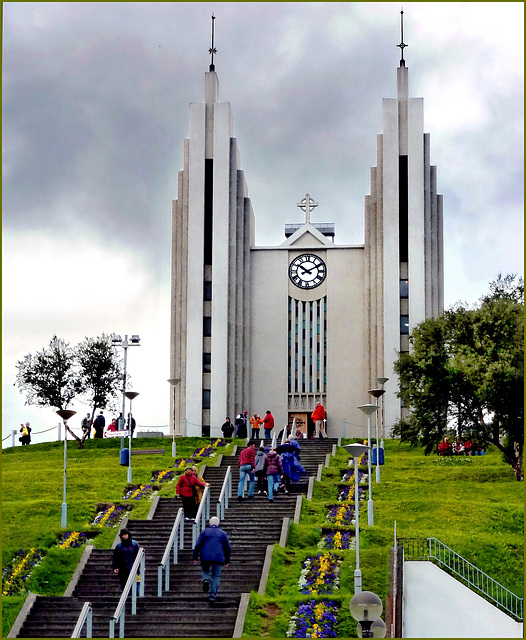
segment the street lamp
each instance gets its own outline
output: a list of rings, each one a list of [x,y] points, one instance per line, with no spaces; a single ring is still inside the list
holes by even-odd
[[[358,443],[345,445],[342,447],[354,458],[354,474],[355,496],[355,522],[356,554],[356,565],[354,575],[354,587],[355,593],[361,592],[362,582],[359,554],[359,502],[358,479],[358,460],[365,452],[370,451],[370,447],[367,445],[362,445]]]
[[[55,412],[63,419],[64,425],[64,455],[63,478],[63,500],[61,508],[61,527],[64,528],[67,526],[67,514],[66,491],[67,465],[67,434],[66,423],[69,418],[76,414],[76,411],[70,410],[64,410],[60,409]]]
[[[182,380],[178,378],[172,378],[167,380],[172,387],[173,392],[172,401],[173,412],[172,421],[172,432],[173,436],[172,447],[172,457],[175,458],[176,456],[175,430],[175,399],[176,387]]]
[[[126,391],[122,394],[130,400],[130,417],[128,426],[129,438],[129,450],[128,461],[127,482],[130,484],[132,481],[131,452],[132,446],[132,422],[133,418],[132,409],[132,400],[139,395],[139,393],[130,391],[126,392]],[[124,407],[124,401],[123,402],[123,409]]]
[[[385,453],[384,443],[385,431],[385,418],[383,404],[383,397],[380,397],[380,411],[381,433],[382,433],[381,440],[381,446]],[[381,376],[376,378],[376,380],[379,385],[383,386],[389,379],[389,378]]]
[[[349,608],[350,612],[354,619],[358,621],[357,630],[358,637],[367,638],[381,638],[385,637],[386,631],[385,623],[380,618],[383,608],[381,599],[374,593],[369,591],[363,591],[354,595],[350,602]]]
[[[368,526],[373,526],[374,522],[372,492],[371,467],[371,455],[368,455],[368,488],[369,492],[368,501]],[[367,415],[368,435],[368,444],[371,445],[371,414],[378,410],[378,406],[373,404],[365,404],[358,407],[361,411]]]
[[[135,334],[131,336],[130,340],[128,342],[128,335],[125,335],[124,340],[117,334],[112,335],[112,346],[117,347],[122,347],[124,350],[124,360],[123,383],[123,393],[125,393],[126,389],[127,354],[128,347],[133,346],[139,346],[140,338],[139,336]],[[122,424],[119,429],[124,429],[125,421],[125,398],[123,395]],[[121,436],[121,448],[124,448],[124,438]]]
[[[376,482],[380,483],[381,479],[380,462],[379,432],[378,421],[378,410],[375,415],[376,433]],[[374,397],[376,402],[376,406],[378,406],[378,399],[385,393],[385,389],[370,389],[369,392]],[[383,454],[383,441],[382,443],[382,456]]]

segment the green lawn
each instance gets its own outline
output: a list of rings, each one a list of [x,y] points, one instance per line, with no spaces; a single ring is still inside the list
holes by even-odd
[[[386,463],[382,468],[382,482],[376,484],[373,470],[374,527],[367,527],[366,505],[362,503],[360,523],[361,566],[364,589],[375,591],[385,601],[389,580],[389,549],[393,542],[395,521],[398,537],[435,537],[517,594],[523,595],[523,531],[524,501],[523,484],[516,481],[511,468],[502,462],[500,454],[494,448],[484,456],[451,461],[445,464],[435,456],[424,457],[422,450],[386,440]],[[46,443],[6,449],[2,452],[3,501],[2,505],[3,567],[8,564],[18,549],[41,548],[47,551],[45,558],[32,575],[27,587],[40,594],[57,595],[63,593],[81,553],[80,549],[60,550],[55,544],[63,531],[60,526],[63,480],[63,443]],[[322,536],[322,530],[332,527],[326,517],[329,506],[336,503],[342,476],[348,466],[349,457],[345,450],[339,448],[320,484],[316,482],[312,502],[304,500],[300,524],[292,524],[287,549],[276,548],[265,597],[252,594],[244,635],[255,637],[284,637],[289,619],[299,603],[311,598],[300,593],[297,583],[303,562],[321,551],[316,547]],[[90,525],[101,503],[129,504],[123,497],[127,484],[127,468],[119,465],[120,440],[90,440],[84,450],[78,450],[75,443],[69,442],[67,483],[68,531],[82,531],[91,535],[96,546],[108,549],[115,535],[114,528],[101,529]],[[339,637],[356,637],[355,624],[347,611],[353,592],[354,550],[336,552],[342,560],[339,589],[328,597],[340,605],[338,631]],[[152,471],[168,469],[172,463],[170,439],[144,439],[134,440],[134,448],[165,448],[166,456],[136,456],[132,458],[134,484],[150,484]],[[3,638],[7,634],[24,600],[24,596],[3,596]],[[186,438],[177,440],[177,457],[189,457],[197,449],[209,443],[210,439]],[[150,506],[148,498],[133,502],[132,518],[146,517]],[[160,485],[160,495],[175,495],[175,483]],[[229,454],[231,446],[217,450]],[[216,458],[205,461],[215,465]]]

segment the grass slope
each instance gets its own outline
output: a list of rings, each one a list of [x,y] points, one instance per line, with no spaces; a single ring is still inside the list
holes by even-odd
[[[446,464],[434,456],[426,457],[421,450],[395,441],[386,441],[386,464],[382,468],[382,482],[377,485],[373,479],[375,527],[367,528],[366,505],[362,505],[361,516],[360,555],[364,589],[375,591],[385,603],[389,583],[388,562],[396,520],[398,537],[435,537],[516,593],[522,596],[523,580],[523,526],[524,504],[523,484],[515,481],[511,468],[503,463],[498,451],[490,450],[486,456],[452,460]],[[18,549],[44,548],[48,554],[29,580],[28,588],[44,595],[62,595],[78,561],[81,549],[62,550],[54,546],[63,531],[60,526],[63,479],[63,444],[57,442],[5,449],[2,453],[3,502],[2,507],[2,557],[4,568]],[[339,448],[328,469],[324,469],[322,482],[316,483],[312,502],[304,501],[300,523],[291,525],[288,548],[282,549],[276,546],[265,596],[252,595],[243,635],[255,637],[285,637],[290,616],[300,602],[311,598],[299,592],[297,583],[303,560],[318,553],[317,545],[323,534],[322,529],[332,528],[326,517],[329,505],[336,503],[342,476],[348,465],[349,456]],[[123,497],[126,487],[127,468],[119,465],[120,440],[90,440],[84,450],[78,450],[75,443],[69,443],[67,483],[68,531],[93,532],[96,547],[110,548],[116,530],[91,527],[99,503],[129,504]],[[340,588],[328,598],[340,604],[338,637],[356,637],[356,627],[347,609],[352,596],[355,551],[336,551],[342,559]],[[152,472],[168,468],[173,463],[169,439],[134,439],[134,448],[165,448],[166,456],[136,456],[132,458],[134,484],[150,484]],[[24,599],[20,596],[3,596],[3,638],[7,635]],[[177,440],[177,457],[187,457],[211,440],[200,438],[185,438]],[[132,519],[146,517],[151,503],[144,499],[133,503]],[[174,496],[174,482],[160,485],[159,495]],[[215,464],[215,460],[205,459],[206,464]],[[218,452],[230,453],[230,446]]]

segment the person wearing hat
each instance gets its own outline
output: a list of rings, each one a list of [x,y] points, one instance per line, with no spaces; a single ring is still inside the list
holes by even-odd
[[[139,551],[139,545],[136,541],[132,539],[130,531],[124,527],[119,533],[121,540],[117,545],[114,550],[112,562],[112,568],[114,573],[118,575],[120,583],[121,589],[124,589],[134,563]]]
[[[231,551],[230,541],[227,534],[219,526],[220,522],[218,517],[215,516],[209,519],[209,526],[201,532],[192,553],[192,557],[195,565],[199,564],[199,557],[201,564],[202,588],[205,593],[209,592],[209,601],[212,603],[217,600],[217,594],[219,586],[221,573],[223,566],[227,567],[230,561]]]

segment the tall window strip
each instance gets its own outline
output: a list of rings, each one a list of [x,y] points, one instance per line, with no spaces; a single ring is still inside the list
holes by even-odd
[[[399,246],[400,262],[408,262],[408,157],[402,154],[399,158]]]
[[[290,298],[288,311],[289,347],[289,393],[303,394],[322,393],[326,392],[326,365],[327,359],[326,350],[327,306],[325,298],[314,301],[300,301]]]

